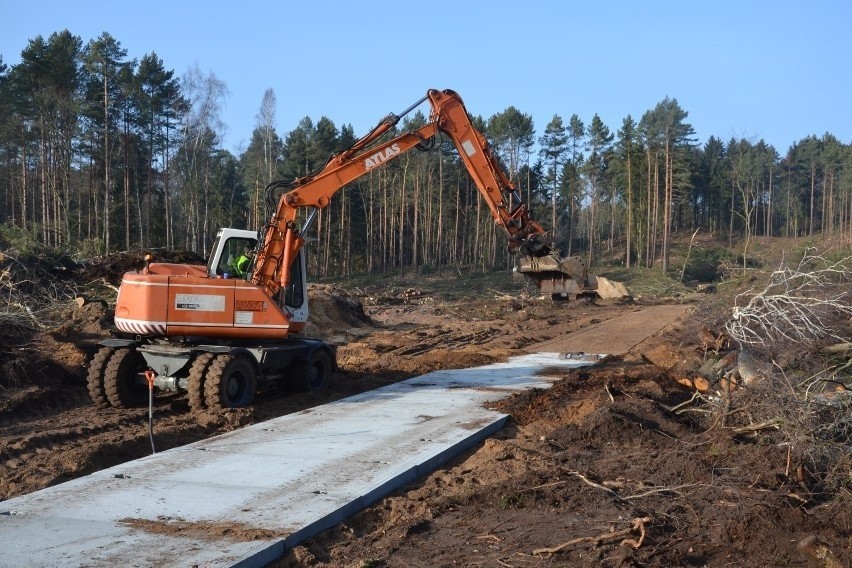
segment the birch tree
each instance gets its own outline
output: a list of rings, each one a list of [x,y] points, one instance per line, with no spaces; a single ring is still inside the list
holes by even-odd
[[[182,174],[185,191],[184,200],[185,213],[187,221],[187,233],[184,242],[187,249],[206,252],[210,241],[210,233],[213,229],[210,225],[210,176],[213,163],[214,152],[219,143],[219,133],[225,129],[220,115],[228,92],[227,86],[212,73],[204,74],[196,63],[182,76],[181,89],[187,102],[188,109],[180,124],[182,143],[181,151],[183,168]]]

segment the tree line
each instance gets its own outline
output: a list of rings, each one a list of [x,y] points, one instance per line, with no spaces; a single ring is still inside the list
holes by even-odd
[[[274,91],[264,92],[249,145],[238,157],[222,148],[222,110],[228,87],[214,75],[193,67],[178,78],[153,51],[134,60],[108,32],[86,43],[66,30],[30,40],[17,65],[0,64],[0,229],[9,234],[25,235],[45,246],[86,254],[154,247],[180,248],[205,254],[219,226],[260,228],[269,216],[264,188],[272,179],[290,179],[317,171],[330,156],[358,138],[350,125],[336,126],[328,117],[304,118],[284,137],[277,132]],[[473,124],[486,135],[524,199],[564,253],[585,255],[590,264],[615,257],[626,265],[668,267],[673,233],[700,229],[742,243],[745,258],[751,237],[829,235],[852,243],[852,147],[828,133],[794,142],[783,156],[764,140],[710,138],[700,146],[684,109],[668,96],[636,119],[627,115],[615,132],[595,114],[587,123],[574,113],[566,120],[556,113],[538,135],[532,117],[513,106],[490,117],[472,116]],[[488,269],[509,264],[500,227],[496,227],[449,141],[435,140],[430,151],[407,153],[339,191],[311,227],[313,272],[321,276],[417,267],[421,270],[466,266]],[[427,120],[419,110],[399,124],[401,131],[416,128]]]

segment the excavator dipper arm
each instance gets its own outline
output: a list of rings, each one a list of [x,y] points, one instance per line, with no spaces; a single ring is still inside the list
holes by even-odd
[[[452,140],[466,168],[489,208],[493,218],[507,233],[510,251],[520,254],[519,270],[536,281],[540,290],[553,293],[562,291],[560,282],[586,286],[585,266],[571,266],[573,273],[565,272],[565,261],[546,243],[544,229],[531,218],[526,205],[504,172],[485,138],[473,125],[459,95],[451,90],[429,90],[426,96],[399,115],[389,114],[373,130],[346,149],[332,156],[323,168],[315,174],[298,178],[291,183],[273,182],[268,189],[285,186],[291,189],[279,197],[277,207],[263,233],[252,271],[252,281],[272,296],[289,285],[290,269],[317,210],[326,208],[336,192],[351,182],[442,133]],[[431,106],[429,122],[421,127],[398,135],[384,142],[379,140],[394,129],[400,118],[428,99]],[[296,223],[298,209],[312,208],[301,228]]]

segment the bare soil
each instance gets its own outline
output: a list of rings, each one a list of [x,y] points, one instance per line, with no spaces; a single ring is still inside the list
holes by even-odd
[[[714,424],[699,412],[678,414],[670,410],[693,396],[689,383],[705,356],[697,335],[698,316],[692,312],[679,323],[592,368],[569,372],[549,390],[536,390],[490,404],[513,417],[509,426],[475,450],[292,550],[273,567],[298,566],[799,566],[849,567],[852,563],[852,499],[848,493],[820,494],[787,448],[769,430],[740,435]],[[480,365],[556,345],[575,333],[642,310],[660,300],[559,303],[510,290],[477,289],[463,292],[424,288],[312,286],[312,332],[338,345],[339,371],[329,392],[296,395],[271,386],[260,391],[252,408],[207,415],[190,414],[185,395],[164,394],[155,401],[154,437],[158,451],[179,446],[246,425],[335,400],[433,370]],[[85,365],[96,349],[96,340],[112,333],[110,308],[103,302],[70,306],[63,325],[26,337],[0,327],[0,501],[150,454],[146,409],[98,410],[91,405],[85,387]],[[225,519],[208,530],[210,537],[254,527],[233,527]],[[601,352],[609,345],[602,334]]]
[[[275,566],[677,566],[850,566],[852,543],[848,495],[825,501],[810,501],[808,483],[797,477],[796,465],[786,463],[787,450],[766,440],[738,439],[667,411],[691,395],[669,372],[630,356],[608,360],[594,369],[571,372],[550,390],[526,393],[493,405],[515,417],[509,426],[480,447],[438,471],[299,546]]]

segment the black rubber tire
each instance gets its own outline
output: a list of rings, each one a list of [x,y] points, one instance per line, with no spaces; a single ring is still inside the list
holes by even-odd
[[[296,390],[300,392],[318,392],[328,389],[331,383],[333,368],[332,360],[330,355],[325,349],[318,349],[313,352],[310,361],[302,361],[293,363],[290,368],[293,384]]]
[[[146,382],[139,379],[147,368],[147,364],[141,354],[134,349],[123,348],[117,350],[108,361],[104,375],[104,388],[107,398],[113,407],[120,408],[138,407],[147,404],[149,395],[149,390]]]
[[[204,384],[207,372],[215,356],[213,353],[200,353],[193,362],[190,368],[187,387],[188,393],[188,401],[190,410],[194,412],[203,411],[206,407]]]
[[[213,360],[208,369],[204,383],[205,401],[209,409],[219,409],[245,407],[253,402],[256,390],[257,373],[253,364],[245,358],[237,357],[227,354],[220,354]]]
[[[91,400],[97,408],[106,408],[110,406],[110,402],[107,398],[104,386],[104,375],[107,364],[109,360],[115,352],[115,348],[104,346],[95,355],[89,364],[87,378],[87,387]]]

